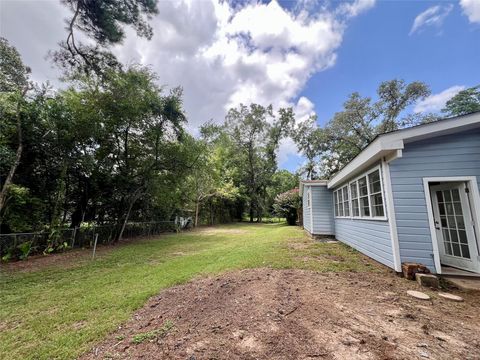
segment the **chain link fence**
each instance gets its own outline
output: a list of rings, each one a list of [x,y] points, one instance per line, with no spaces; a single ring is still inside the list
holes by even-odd
[[[119,231],[118,225],[103,225],[98,226],[59,229],[49,232],[47,232],[0,234],[0,259],[6,261],[24,259],[31,255],[42,253],[48,253],[68,250],[74,248],[88,248],[94,245],[96,235],[98,234],[97,244],[108,244],[114,241]],[[183,226],[177,221],[162,221],[158,222],[146,222],[130,223],[125,226],[122,238],[126,239],[140,237],[147,237],[167,232],[179,231]]]

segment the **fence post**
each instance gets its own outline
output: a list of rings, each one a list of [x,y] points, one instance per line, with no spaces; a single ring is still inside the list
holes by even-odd
[[[96,252],[96,249],[98,237],[98,232],[96,235],[95,233],[94,240],[94,245],[92,257],[92,260],[94,260]]]
[[[76,235],[77,227],[74,227],[72,237],[72,241],[71,248],[73,249],[74,247]]]

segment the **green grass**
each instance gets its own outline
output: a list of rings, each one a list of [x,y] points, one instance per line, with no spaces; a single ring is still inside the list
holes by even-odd
[[[193,232],[161,236],[157,239],[140,241],[106,251],[95,260],[77,260],[77,265],[66,267],[54,266],[31,272],[13,273],[0,272],[0,359],[71,359],[88,350],[97,342],[123,322],[150,297],[158,293],[161,289],[185,282],[195,277],[238,269],[259,267],[311,269],[317,271],[374,271],[378,268],[355,251],[341,244],[319,244],[309,240],[299,228],[276,224],[253,225],[247,224],[234,224],[200,232]]]

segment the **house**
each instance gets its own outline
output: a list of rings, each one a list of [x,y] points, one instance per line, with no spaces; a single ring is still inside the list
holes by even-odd
[[[421,263],[434,273],[443,274],[468,272],[480,274],[480,198],[479,194],[480,174],[480,112],[452,118],[380,135],[347,165],[327,181],[301,181],[300,194],[303,199],[304,229],[312,235],[330,235],[400,273],[402,263],[407,262]]]

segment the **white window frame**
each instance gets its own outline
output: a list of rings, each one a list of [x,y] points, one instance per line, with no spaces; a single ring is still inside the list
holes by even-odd
[[[311,209],[312,204],[312,200],[311,189],[310,187],[307,192],[307,208],[310,209]]]
[[[344,185],[333,192],[334,212],[336,218],[351,218],[351,211],[350,196],[350,192],[348,188],[348,185]],[[348,200],[348,202],[345,202],[343,196],[343,188],[347,188]],[[339,200],[338,203],[339,207],[341,206],[342,210],[342,214],[341,217],[338,213],[337,206],[337,200]],[[345,217],[345,211],[346,207],[348,209],[349,215]]]
[[[356,220],[367,220],[384,221],[388,220],[387,213],[387,208],[385,200],[385,191],[383,181],[383,172],[380,164],[364,172],[344,185],[334,190],[333,194],[334,194],[333,198],[335,214],[335,218],[346,218]],[[381,190],[382,201],[384,216],[373,216],[371,197],[372,193],[371,194],[370,186],[369,175],[378,170],[379,171],[379,175]],[[337,197],[336,193],[342,191],[346,186],[347,188],[349,196],[348,206],[349,204],[349,216],[339,216],[336,212]],[[369,212],[370,216],[362,216],[361,206],[360,201],[360,194],[358,182],[359,178],[360,179],[364,177],[366,178],[367,186],[367,195],[369,207]],[[353,215],[353,203],[351,191],[351,186],[353,183],[357,190],[357,198],[355,199],[358,203],[359,213],[358,217]]]

